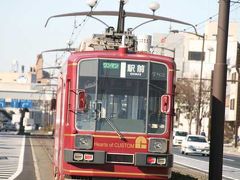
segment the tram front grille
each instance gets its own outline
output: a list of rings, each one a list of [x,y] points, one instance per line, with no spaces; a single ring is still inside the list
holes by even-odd
[[[134,155],[130,154],[119,154],[109,153],[105,156],[107,156],[106,159],[107,163],[114,163],[129,164],[134,164]]]

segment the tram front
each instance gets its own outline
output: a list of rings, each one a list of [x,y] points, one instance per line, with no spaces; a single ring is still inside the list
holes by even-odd
[[[64,158],[70,167],[69,173],[76,177],[82,176],[87,177],[107,177],[112,178],[166,179],[170,178],[173,160],[171,152],[171,144],[170,140],[171,136],[172,100],[171,96],[173,80],[173,71],[174,65],[170,59],[166,57],[153,55],[147,56],[141,55],[140,59],[138,55],[128,55],[128,57],[110,58],[91,58],[81,59],[78,64],[77,85],[78,92],[76,96],[76,106],[78,110],[75,114],[75,127],[76,131],[73,149],[65,149]]]

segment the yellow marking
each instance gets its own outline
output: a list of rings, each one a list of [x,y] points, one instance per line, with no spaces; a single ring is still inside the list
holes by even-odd
[[[124,137],[127,139],[136,139],[135,142],[135,147],[136,145],[136,141],[142,141],[140,142],[143,146],[145,142],[146,144],[147,142],[147,141],[145,137],[141,136],[137,137],[138,138],[134,137]],[[91,136],[96,137],[100,138],[98,137],[103,138],[110,138],[119,139],[119,136],[115,136],[105,135],[93,135]],[[76,135],[79,135],[77,134],[64,134],[64,136],[67,136],[72,137]],[[164,139],[167,141],[169,141],[169,139]]]
[[[68,66],[77,66],[79,64],[77,63],[70,63],[72,64],[68,64]]]
[[[115,138],[119,139],[119,136],[115,136],[103,135],[93,135],[93,137],[97,137],[110,138]],[[135,137],[124,137],[127,139],[135,139]]]
[[[77,134],[64,134],[64,136],[71,136],[69,137],[74,136]]]
[[[105,135],[93,135],[93,137],[97,137],[106,138],[110,138],[119,139],[119,136],[115,136]],[[70,136],[71,137],[77,135],[75,134],[64,134],[64,136]],[[135,137],[124,137],[127,139],[135,139]]]
[[[136,138],[135,143],[135,148],[140,149],[146,149],[147,147],[147,141],[145,137],[141,136],[140,136]]]
[[[121,172],[114,172],[98,171],[89,171],[73,170],[68,170],[64,169],[64,171],[71,173],[85,173],[100,174],[110,174],[117,175],[115,174],[122,175],[129,175],[136,176],[134,175],[143,176],[164,176],[168,177],[168,174],[153,174],[137,173]]]

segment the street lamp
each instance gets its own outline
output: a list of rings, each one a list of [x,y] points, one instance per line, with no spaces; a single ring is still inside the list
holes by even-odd
[[[155,11],[159,9],[160,7],[159,3],[155,2],[153,2],[149,4],[149,8],[153,11],[153,16],[155,12]]]
[[[202,93],[202,76],[203,68],[204,54],[205,38],[205,34],[201,35],[197,33],[195,33],[184,31],[175,30],[171,30],[171,32],[176,33],[182,32],[185,33],[191,34],[196,36],[202,38],[202,46],[201,57],[200,74],[199,90],[198,93],[198,100],[197,117],[196,134],[199,134],[199,130],[200,114],[201,105]]]

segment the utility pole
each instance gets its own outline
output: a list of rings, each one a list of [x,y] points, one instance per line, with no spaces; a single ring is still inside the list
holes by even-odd
[[[211,120],[212,118],[211,127],[211,134],[210,149],[209,176],[209,180],[222,180],[223,149],[224,129],[225,107],[226,87],[226,83],[227,63],[226,65],[228,34],[229,18],[230,0],[219,0],[219,16],[218,20],[217,43],[217,47],[216,62],[214,66],[213,85],[212,99],[212,103]]]
[[[202,47],[201,58],[200,73],[200,78],[199,76],[200,80],[199,84],[198,99],[198,104],[197,115],[196,130],[196,134],[199,134],[201,130],[200,128],[199,130],[200,124],[200,120],[201,122],[202,117],[200,117],[201,113],[201,109],[202,93],[202,80],[203,66],[203,62],[205,58],[204,48],[205,44],[205,34],[201,35],[203,36],[198,36],[202,38]]]

